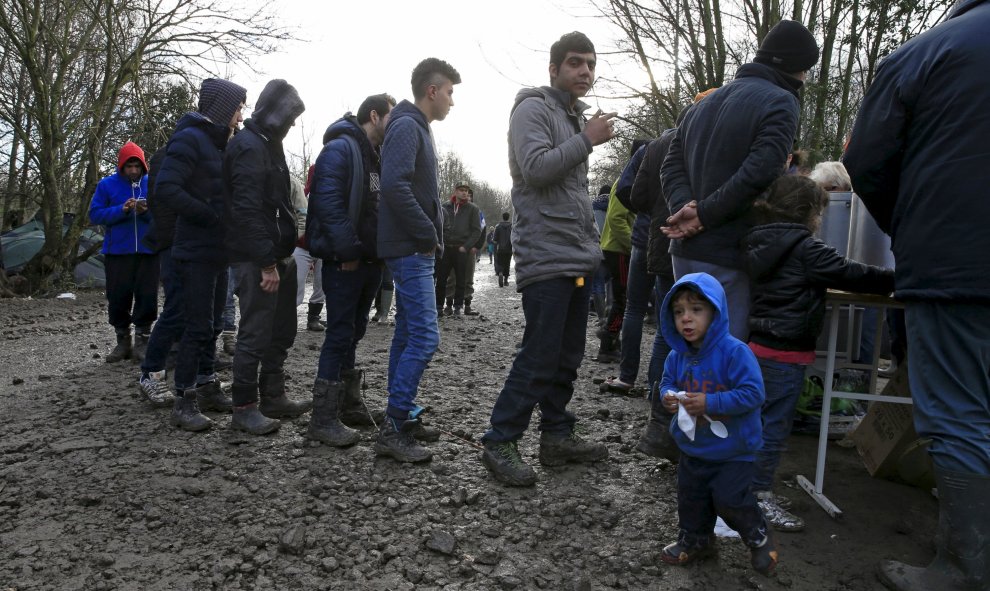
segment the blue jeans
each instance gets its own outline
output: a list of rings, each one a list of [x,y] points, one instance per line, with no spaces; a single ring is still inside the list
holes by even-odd
[[[753,491],[768,491],[772,489],[774,474],[779,464],[782,452],[787,448],[787,440],[791,432],[795,411],[800,394],[803,389],[806,365],[779,362],[767,359],[759,358],[766,396],[761,413],[763,428],[763,446],[757,453],[752,487]]]
[[[635,382],[639,369],[641,354],[642,328],[655,278],[647,272],[646,250],[633,245],[629,262],[629,271],[626,292],[626,306],[622,322],[621,337],[621,359],[619,369],[619,377],[623,382],[631,384]]]
[[[714,277],[722,286],[725,292],[728,309],[730,334],[743,342],[748,342],[748,320],[750,305],[750,279],[744,270],[736,269],[676,256],[672,256],[672,260],[675,277],[679,279],[686,274],[704,272]]]
[[[228,270],[226,266],[196,261],[175,261],[175,276],[182,294],[182,313],[184,327],[177,357],[174,379],[176,389],[180,391],[192,388],[211,379],[214,374],[216,339],[222,328],[222,317],[227,288]]]
[[[142,373],[158,372],[165,369],[168,354],[173,344],[181,338],[185,324],[182,314],[183,308],[180,284],[175,275],[176,272],[170,249],[165,249],[159,253],[160,277],[164,293],[164,301],[161,312],[152,330],[147,346],[145,357],[140,366]]]
[[[340,369],[354,369],[356,362],[356,347],[365,334],[368,322],[368,314],[382,281],[382,264],[360,262],[359,268],[353,271],[343,271],[337,262],[327,261],[323,264],[322,287],[326,297],[327,325],[317,368],[317,378],[332,381],[340,381]]]
[[[416,409],[415,399],[422,376],[440,341],[433,277],[436,260],[435,254],[428,255],[416,253],[408,256],[387,259],[386,263],[393,276],[396,309],[394,333],[389,356],[388,389],[389,395],[388,404],[390,414],[398,418],[407,418],[409,412]]]
[[[522,289],[522,302],[526,325],[521,348],[517,354],[505,383],[495,403],[491,417],[491,428],[483,437],[484,441],[501,442],[519,440],[528,427],[533,409],[539,404],[541,411],[540,430],[557,435],[569,435],[572,431],[577,418],[566,408],[573,394],[573,383],[584,355],[589,301],[589,291],[587,277],[583,286],[577,286],[574,278],[555,278],[531,284]]]
[[[727,525],[739,533],[744,543],[751,547],[762,542],[767,534],[767,523],[754,495],[750,489],[754,464],[744,461],[708,461],[681,454],[678,469],[677,489],[678,493],[679,540],[693,546],[706,544],[713,533],[717,515],[721,516]]]
[[[652,397],[662,377],[665,360],[672,349],[666,342],[661,329],[662,319],[664,315],[661,309],[664,298],[675,282],[673,276],[667,275],[658,275],[655,280],[654,287],[654,308],[656,312],[656,329],[648,371],[649,392],[648,396]]]
[[[990,305],[947,301],[943,302],[909,302],[906,307],[909,378],[914,404],[914,422],[918,436],[932,438],[929,450],[935,467],[942,470],[990,476]]]

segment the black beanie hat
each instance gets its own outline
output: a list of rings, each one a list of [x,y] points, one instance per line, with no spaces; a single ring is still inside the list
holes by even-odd
[[[203,81],[200,88],[198,104],[198,112],[207,117],[215,124],[227,126],[239,106],[246,101],[246,89],[232,82],[222,79],[211,78]]]
[[[796,73],[808,70],[818,62],[820,54],[818,45],[810,31],[801,23],[791,20],[782,20],[768,32],[756,54],[755,62],[765,64],[787,73]]]

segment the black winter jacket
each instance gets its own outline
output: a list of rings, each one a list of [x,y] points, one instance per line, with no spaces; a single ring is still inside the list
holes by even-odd
[[[231,262],[253,262],[260,267],[268,267],[293,253],[297,237],[297,223],[291,199],[290,179],[281,141],[259,126],[252,118],[244,122],[244,129],[231,140],[224,155],[223,168],[227,206],[227,249]]]
[[[836,250],[814,236],[805,225],[790,223],[773,223],[754,227],[745,238],[745,267],[751,279],[750,340],[773,349],[788,351],[813,351],[824,322],[826,290],[830,288],[846,291],[888,295],[893,289],[893,270],[863,264],[843,258]]]
[[[167,145],[165,158],[155,180],[155,198],[177,214],[171,255],[177,260],[188,260],[223,265],[227,262],[224,244],[224,194],[222,164],[223,151],[227,143],[230,131],[226,125],[218,125],[196,112],[189,112],[182,117]]]
[[[380,163],[379,156],[354,117],[348,114],[328,127],[323,138],[324,146],[315,163],[310,191],[306,224],[306,234],[310,251],[315,257],[343,262],[362,260],[369,262],[377,260],[378,211],[380,192]],[[363,175],[360,194],[351,195],[353,169],[351,149],[345,135],[354,138],[359,147]],[[357,220],[352,219],[351,212],[357,213]]]
[[[647,261],[647,270],[650,274],[673,278],[673,270],[669,249],[670,241],[659,229],[665,225],[670,212],[662,191],[660,177],[660,168],[669,148],[675,129],[668,129],[647,145],[643,161],[637,173],[630,197],[630,202],[634,210],[650,216]]]
[[[177,216],[175,212],[163,204],[156,196],[154,188],[158,173],[165,159],[166,147],[162,146],[154,153],[149,161],[147,202],[152,216],[152,223],[143,240],[144,245],[156,253],[171,247],[174,235]]]
[[[740,241],[751,225],[746,218],[752,203],[782,174],[797,131],[799,112],[797,92],[802,82],[763,64],[749,63],[739,68],[734,79],[691,107],[676,132],[661,170],[662,187],[671,212],[676,212],[693,199],[698,203],[698,215],[705,230],[691,238],[673,241],[670,254],[732,268],[742,268]]]
[[[990,213],[990,165],[990,115],[990,85],[986,78],[990,60],[990,0],[965,0],[957,3],[947,20],[904,44],[881,63],[876,76],[863,101],[844,160],[854,189],[882,229],[892,236],[892,250],[896,259],[896,296],[902,300],[990,301],[990,232],[986,231]]]

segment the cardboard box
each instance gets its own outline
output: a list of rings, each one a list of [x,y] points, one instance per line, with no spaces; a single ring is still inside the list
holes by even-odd
[[[918,438],[913,425],[913,405],[884,402],[872,402],[865,416],[851,436],[867,469],[872,476],[880,478],[897,477],[899,460],[904,453]],[[906,367],[901,366],[882,391],[883,396],[910,396]]]

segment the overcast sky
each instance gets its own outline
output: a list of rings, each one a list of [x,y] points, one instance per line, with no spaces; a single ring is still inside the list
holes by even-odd
[[[287,149],[300,154],[304,135],[309,136],[312,150],[318,153],[325,128],[348,110],[356,111],[361,101],[370,94],[388,92],[399,100],[412,98],[409,80],[413,67],[425,57],[439,57],[454,66],[462,76],[462,84],[455,86],[454,105],[446,120],[432,124],[439,150],[457,152],[475,178],[507,190],[512,185],[508,172],[506,138],[508,115],[515,95],[521,87],[548,84],[549,46],[564,33],[577,29],[589,35],[600,53],[614,46],[614,33],[602,18],[589,18],[595,9],[588,3],[571,0],[499,0],[484,2],[446,0],[362,2],[358,0],[318,2],[278,0],[276,12],[287,25],[299,27],[296,35],[307,41],[287,44],[280,53],[267,56],[256,63],[261,75],[231,73],[232,78],[248,87],[249,109],[270,78],[284,78],[296,87],[308,108],[286,140]],[[622,109],[604,97],[589,96],[585,101],[606,111]],[[599,55],[598,75],[614,73],[607,57]]]

